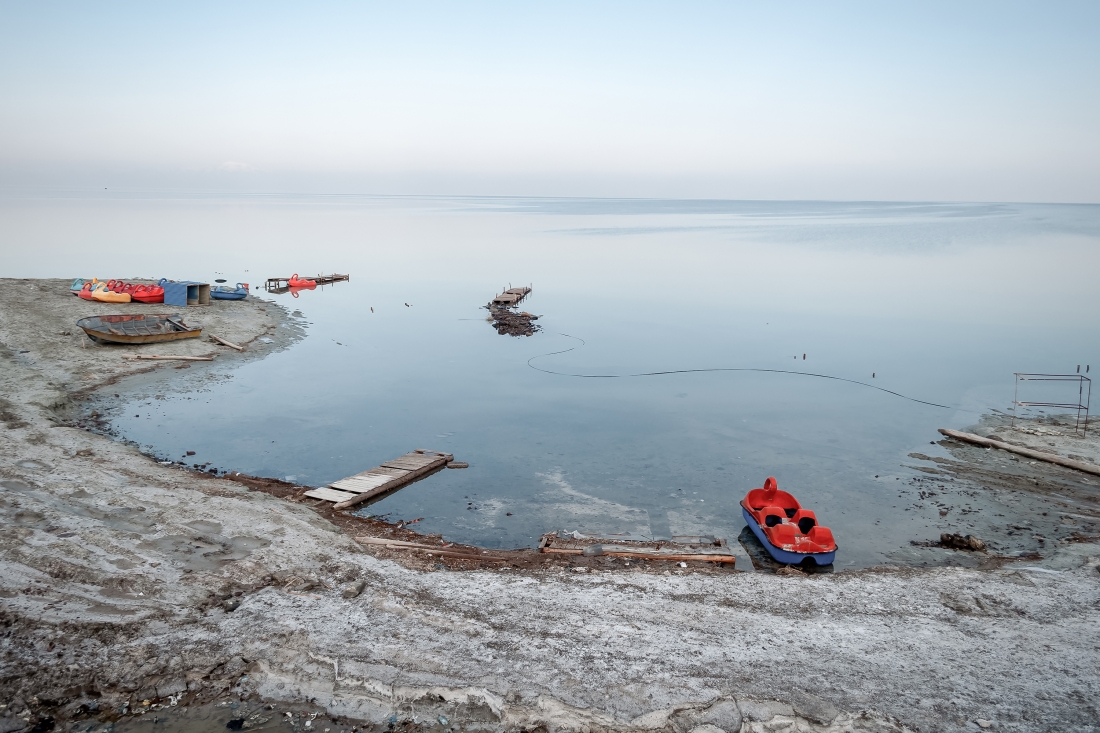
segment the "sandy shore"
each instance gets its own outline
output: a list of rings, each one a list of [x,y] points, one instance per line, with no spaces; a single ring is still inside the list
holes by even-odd
[[[204,340],[148,347],[141,353],[218,354],[214,364],[195,363],[188,369],[124,361],[116,348],[83,346],[74,321],[85,315],[118,311],[121,307],[87,303],[67,294],[67,281],[2,280],[0,288],[0,604],[4,629],[0,665],[0,733],[29,729],[49,717],[65,728],[76,717],[110,718],[169,697],[182,704],[229,696],[317,706],[341,720],[334,731],[417,719],[413,728],[443,730],[439,714],[461,730],[621,730],[728,731],[978,730],[978,719],[998,730],[1096,730],[1100,695],[1100,547],[1083,535],[1049,541],[1041,562],[986,563],[987,568],[897,568],[804,577],[727,572],[672,575],[620,572],[412,569],[365,551],[346,530],[309,507],[230,481],[162,464],[93,430],[80,401],[137,372],[168,390],[180,375],[227,368],[292,344],[302,335],[301,324],[275,304],[253,299],[186,311],[209,331],[248,348],[242,355]],[[363,593],[347,599],[340,589],[361,579]],[[164,306],[131,306],[155,313]]]

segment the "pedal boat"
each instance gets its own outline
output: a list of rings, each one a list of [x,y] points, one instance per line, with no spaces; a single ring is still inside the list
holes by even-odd
[[[81,297],[86,297],[82,294],[87,292],[87,299],[101,302],[114,303],[128,303],[132,300],[129,293],[121,292],[116,292],[108,288],[106,283],[99,282],[93,285],[90,290],[81,290]],[[88,288],[87,282],[84,289]]]
[[[249,284],[237,283],[235,288],[224,286],[220,286],[212,287],[210,292],[211,298],[222,300],[243,300],[249,295]]]
[[[78,320],[76,325],[84,330],[87,335],[95,341],[128,344],[150,343],[200,337],[202,328],[187,326],[179,314],[165,315],[126,314],[95,316]]]
[[[300,279],[297,273],[294,273],[288,281],[288,287],[295,288],[313,288],[317,284],[315,280],[307,279]]]
[[[778,490],[776,478],[770,476],[766,481],[764,487],[751,490],[741,502],[743,516],[749,527],[775,560],[788,565],[802,564],[808,561],[818,565],[828,565],[833,563],[837,549],[832,533],[827,527],[820,526],[813,511],[803,508],[795,497],[787,492]]]

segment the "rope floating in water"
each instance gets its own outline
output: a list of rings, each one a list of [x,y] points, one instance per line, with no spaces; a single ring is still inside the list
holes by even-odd
[[[818,378],[850,383],[880,391],[912,402],[945,409],[952,409],[948,406],[914,398],[891,390],[856,380],[830,375],[790,370],[759,368],[741,368],[723,367],[673,370],[628,374],[587,374],[559,372],[535,366],[532,362],[537,359],[570,352],[578,347],[572,347],[567,349],[534,356],[527,360],[527,364],[530,368],[549,374],[580,378],[602,379],[647,377],[680,374],[716,372],[751,372],[785,374]],[[583,339],[568,334],[558,333],[560,335],[580,341],[582,346],[587,344]]]

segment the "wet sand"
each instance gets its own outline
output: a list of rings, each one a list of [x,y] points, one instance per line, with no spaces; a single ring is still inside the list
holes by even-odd
[[[182,369],[124,361],[116,348],[82,346],[74,324],[79,316],[130,309],[85,302],[68,295],[66,280],[0,280],[0,601],[4,627],[0,663],[0,728],[7,733],[90,719],[122,727],[180,706],[259,703],[322,713],[323,726],[297,730],[405,729],[691,730],[708,723],[722,730],[975,730],[976,720],[991,721],[997,730],[1089,730],[1100,717],[1095,639],[1100,631],[1100,548],[1094,540],[1086,487],[1052,466],[1026,468],[951,446],[954,462],[914,460],[927,469],[930,485],[908,487],[914,501],[942,500],[938,486],[989,492],[1044,491],[1059,525],[1029,528],[1046,534],[1040,557],[994,546],[989,554],[916,547],[936,558],[959,556],[975,567],[896,567],[818,575],[647,570],[551,563],[493,569],[417,559],[356,544],[356,533],[411,533],[410,528],[327,517],[296,498],[300,487],[226,478],[156,461],[108,435],[87,409],[123,379],[142,379],[157,392],[189,380],[232,378],[232,365],[290,345],[303,336],[302,325],[280,307],[257,300],[186,311],[213,333],[248,347],[244,354],[202,340],[147,347],[142,353],[218,354],[216,361]],[[945,516],[973,518],[953,499]],[[344,586],[364,581],[362,593],[345,598]],[[153,313],[164,306],[132,306]]]

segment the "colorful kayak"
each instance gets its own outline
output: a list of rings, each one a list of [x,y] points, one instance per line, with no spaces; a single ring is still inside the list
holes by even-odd
[[[211,288],[210,294],[212,298],[223,300],[243,300],[249,295],[249,285],[246,283],[237,283],[235,288],[224,286],[218,286]]]
[[[750,528],[775,560],[785,564],[798,564],[809,561],[818,565],[828,565],[833,563],[837,549],[832,533],[827,527],[820,526],[813,511],[803,508],[795,497],[787,492],[778,490],[776,478],[770,476],[766,481],[764,487],[751,490],[741,502],[744,518]]]

